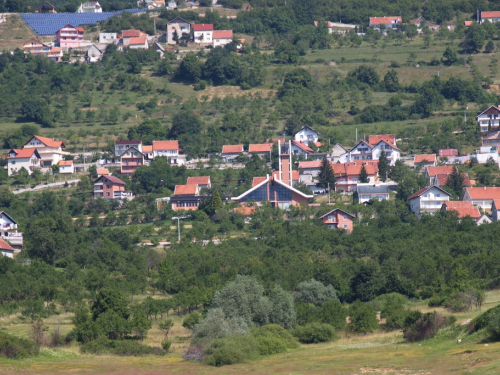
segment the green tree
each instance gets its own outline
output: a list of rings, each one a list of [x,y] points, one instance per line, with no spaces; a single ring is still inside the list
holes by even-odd
[[[295,297],[295,301],[298,303],[308,303],[312,304],[316,306],[320,306],[329,301],[338,301],[338,299],[334,287],[331,285],[326,286],[320,282],[314,279],[302,282],[297,285]]]
[[[380,155],[379,158],[378,166],[379,174],[380,179],[385,182],[389,171],[389,165],[388,160],[386,154],[384,150],[382,150]]]
[[[363,163],[360,170],[359,178],[359,182],[362,183],[368,183],[369,181],[368,175],[366,170],[365,163]]]
[[[490,53],[494,52],[495,48],[494,44],[492,40],[489,40],[486,45],[485,47],[485,51],[486,53]]]
[[[405,33],[407,37],[411,40],[413,40],[414,37],[418,35],[418,31],[417,26],[413,25],[414,24],[410,24],[405,27]]]
[[[326,188],[330,187],[330,189],[334,189],[335,185],[335,177],[333,169],[331,164],[326,158],[323,158],[317,178],[318,180],[317,185],[318,187],[326,189]]]
[[[477,23],[473,23],[466,31],[464,41],[464,46],[469,53],[479,52],[483,48],[485,41],[485,33],[481,25]]]
[[[347,310],[343,307],[339,301],[331,300],[324,303],[319,310],[319,317],[321,322],[329,324],[337,330],[343,330],[346,326],[346,322]]]
[[[103,289],[98,293],[94,302],[91,308],[92,318],[95,322],[98,317],[106,312],[111,311],[115,312],[119,316],[126,320],[130,317],[130,312],[125,297],[119,292],[115,290],[109,289]]]
[[[269,297],[269,301],[272,306],[269,313],[269,322],[273,324],[277,324],[287,329],[293,328],[295,326],[297,317],[295,312],[293,298],[292,294],[285,291],[279,286],[274,288]]]
[[[442,60],[444,64],[449,66],[455,64],[458,60],[457,52],[450,46],[447,46],[445,52],[444,51],[443,56]]]
[[[384,85],[385,87],[388,92],[395,92],[399,90],[400,86],[397,72],[393,69],[389,70],[384,77]]]
[[[203,125],[203,122],[199,115],[197,115],[191,112],[178,112],[172,119],[172,126],[169,132],[169,137],[176,139],[180,136],[186,134],[192,135],[200,133]]]
[[[355,302],[350,307],[349,312],[350,324],[350,328],[354,331],[358,332],[369,333],[375,331],[378,327],[378,322],[377,318],[376,313],[373,309],[369,303]]]
[[[178,68],[176,75],[178,78],[194,82],[198,82],[202,75],[202,70],[203,66],[194,53],[188,53],[184,58]]]
[[[282,64],[293,64],[297,62],[299,58],[299,53],[295,46],[285,39],[278,44],[275,49],[274,54],[278,62]]]
[[[451,174],[449,174],[445,185],[452,189],[458,198],[458,200],[461,200],[464,193],[464,182],[465,178],[460,172],[456,166],[455,166]]]
[[[207,214],[207,215],[211,216],[215,214],[217,210],[223,207],[222,201],[218,190],[216,189],[213,194],[209,201],[208,205],[205,206],[207,207],[202,208]]]

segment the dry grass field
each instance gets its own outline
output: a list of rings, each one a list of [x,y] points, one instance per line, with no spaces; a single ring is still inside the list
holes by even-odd
[[[343,334],[337,341],[321,344],[303,345],[298,349],[282,354],[265,357],[253,362],[217,368],[183,360],[182,356],[186,351],[190,332],[182,327],[182,317],[174,315],[169,316],[175,323],[171,336],[173,343],[171,352],[163,357],[150,356],[138,357],[97,356],[80,354],[76,343],[68,347],[54,349],[46,348],[42,349],[39,357],[19,361],[0,359],[0,374],[131,374],[158,375],[167,373],[182,374],[340,374],[434,375],[445,374],[500,374],[500,343],[492,342],[483,333],[467,334],[463,323],[478,315],[481,311],[473,310],[464,313],[453,314],[457,319],[457,325],[443,329],[435,338],[419,343],[411,344],[404,342],[401,331],[387,332],[383,330],[373,334]],[[29,334],[29,322],[17,315],[7,318],[0,318],[0,325],[6,332],[27,338]],[[50,332],[59,326],[62,333],[67,333],[72,327],[70,314],[62,314],[45,320]],[[156,321],[144,342],[147,346],[159,346],[163,336]],[[487,299],[482,309],[483,311],[500,304],[500,291],[487,292]],[[408,307],[426,312],[435,310],[445,315],[452,314],[441,308],[431,309],[423,302],[411,302]],[[134,301],[138,301],[145,296],[134,297]]]

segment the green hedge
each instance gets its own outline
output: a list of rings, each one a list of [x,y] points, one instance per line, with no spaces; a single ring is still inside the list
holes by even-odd
[[[34,344],[28,340],[21,338],[16,337],[0,331],[0,357],[3,357],[13,359],[21,359],[36,354],[36,352]]]
[[[112,354],[122,356],[139,356],[151,354],[161,355],[167,353],[161,348],[154,348],[139,343],[135,341],[123,340],[123,341],[103,339],[96,339],[85,344],[80,348],[83,353],[100,355],[101,354]]]

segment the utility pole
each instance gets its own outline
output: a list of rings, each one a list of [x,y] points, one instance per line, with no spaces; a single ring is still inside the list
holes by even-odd
[[[178,223],[178,242],[180,242],[180,219],[184,219],[192,217],[190,216],[181,216],[179,217],[172,217],[173,220],[177,219]]]
[[[330,205],[330,192],[329,181],[328,184],[328,202]]]

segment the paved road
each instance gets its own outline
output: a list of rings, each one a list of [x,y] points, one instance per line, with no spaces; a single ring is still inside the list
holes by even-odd
[[[77,183],[81,180],[79,179],[71,179],[73,180],[62,181],[53,183],[38,185],[33,188],[19,189],[12,192],[15,194],[20,194],[25,192],[29,192],[36,191],[51,187],[63,186],[66,183],[70,184],[73,183]]]

